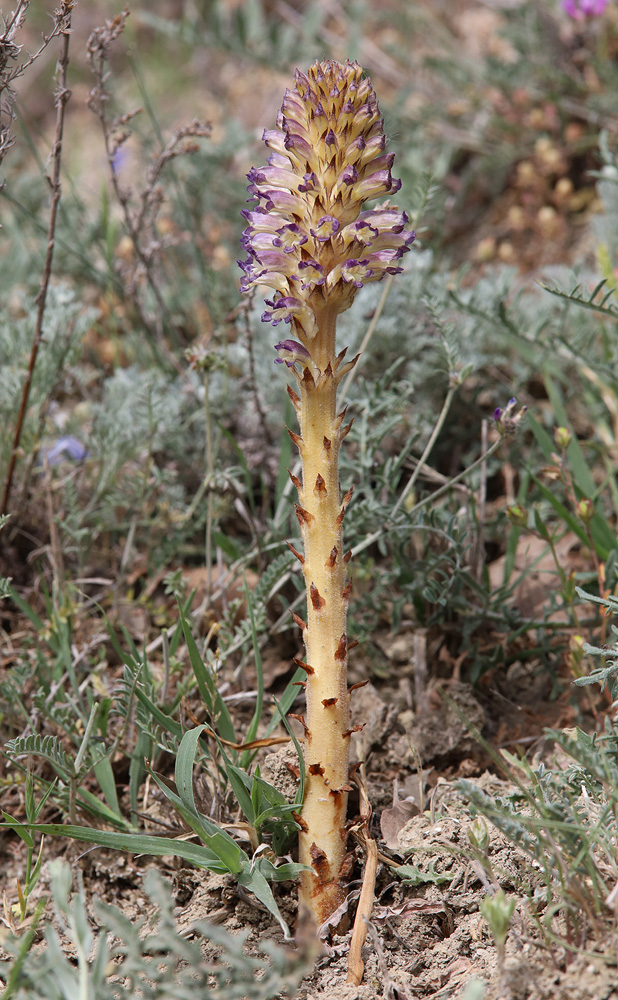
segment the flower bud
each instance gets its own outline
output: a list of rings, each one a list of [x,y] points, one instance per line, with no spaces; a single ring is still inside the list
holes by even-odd
[[[561,452],[565,452],[572,440],[572,433],[567,427],[557,427],[554,431],[554,442]]]
[[[515,527],[526,528],[528,525],[528,514],[527,510],[517,503],[507,508],[507,516],[510,523]]]
[[[576,505],[576,515],[586,524],[590,523],[594,514],[594,504],[589,498],[582,498]]]

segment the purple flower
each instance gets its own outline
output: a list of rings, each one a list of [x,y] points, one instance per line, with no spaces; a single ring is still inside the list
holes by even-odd
[[[571,17],[576,20],[581,21],[585,19],[599,16],[603,14],[607,5],[607,0],[562,0],[562,6],[564,11]]]
[[[78,440],[72,436],[64,436],[59,438],[51,445],[43,449],[41,455],[42,460],[52,466],[58,465],[62,462],[68,460],[76,462],[83,462],[89,455],[87,448]]]
[[[374,90],[357,63],[328,61],[314,64],[306,74],[297,71],[294,88],[286,91],[275,129],[264,131],[263,139],[271,152],[266,166],[248,171],[248,193],[258,205],[242,213],[248,224],[241,242],[248,256],[240,265],[244,272],[240,289],[247,291],[260,284],[272,288],[274,294],[261,318],[275,325],[286,321],[297,338],[307,345],[316,336],[325,307],[334,316],[350,306],[358,287],[400,271],[399,260],[408,251],[416,235],[407,228],[408,216],[389,204],[363,211],[365,201],[397,192],[401,184],[391,176],[394,154],[385,152],[385,136]]]
[[[518,426],[524,417],[528,407],[524,405],[517,409],[519,401],[513,396],[508,402],[505,408],[497,407],[494,412],[493,418],[497,425],[497,429],[501,435],[510,436],[514,435]]]
[[[297,362],[305,365],[312,360],[308,351],[303,345],[296,341],[289,339],[276,344],[275,348],[278,352],[280,356],[274,360],[276,364],[280,364],[285,363],[289,368],[293,368]]]

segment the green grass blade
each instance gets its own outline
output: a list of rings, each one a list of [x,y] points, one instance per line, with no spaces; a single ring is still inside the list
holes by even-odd
[[[230,871],[215,853],[203,845],[197,845],[183,840],[128,832],[104,831],[95,828],[58,824],[23,824],[1,823],[0,828],[12,828],[19,836],[21,831],[30,831],[49,836],[60,836],[126,852],[158,856],[175,856],[194,863],[197,867],[209,869],[224,874]]]

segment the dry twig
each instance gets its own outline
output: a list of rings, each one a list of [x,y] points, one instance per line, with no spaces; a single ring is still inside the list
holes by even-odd
[[[55,139],[51,154],[52,166],[52,175],[49,179],[51,195],[46,254],[41,284],[35,301],[38,306],[33,341],[18,414],[0,512],[7,513],[9,504],[15,467],[39,348],[42,339],[44,317],[53,259],[57,214],[61,196],[61,183],[60,179],[62,147],[66,106],[71,95],[67,85],[67,77],[71,28],[71,17],[74,4],[73,0],[64,0],[57,11],[55,25],[49,39],[60,33],[62,37],[61,52],[58,63],[57,85],[55,95],[56,119]],[[3,136],[0,132],[0,148]],[[24,4],[21,11],[25,15]]]

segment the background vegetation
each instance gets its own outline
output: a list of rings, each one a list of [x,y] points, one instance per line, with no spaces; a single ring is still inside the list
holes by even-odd
[[[411,215],[419,238],[398,280],[363,289],[340,325],[340,342],[364,353],[356,375],[343,389],[356,421],[342,460],[342,484],[356,490],[346,521],[354,586],[349,629],[360,644],[353,681],[369,676],[386,701],[401,683],[390,651],[395,637],[406,637],[415,694],[463,681],[494,706],[484,762],[507,771],[513,786],[503,799],[462,785],[473,815],[481,813],[531,861],[515,893],[539,947],[560,947],[566,963],[585,947],[608,960],[615,946],[616,841],[614,599],[617,585],[618,339],[617,8],[577,19],[556,3],[472,4],[199,0],[111,6],[17,1],[0,24],[0,481],[4,492],[0,555],[0,720],[3,738],[0,787],[7,850],[20,858],[5,889],[6,959],[3,996],[72,997],[90,975],[93,996],[113,997],[102,933],[93,958],[82,893],[69,904],[66,868],[57,865],[51,884],[58,916],[82,959],[53,979],[38,975],[62,945],[48,924],[45,957],[29,957],[43,913],[42,860],[67,848],[67,834],[111,847],[176,856],[235,880],[257,896],[287,934],[278,885],[297,873],[291,858],[301,788],[289,797],[262,776],[259,740],[286,733],[281,720],[298,695],[291,660],[299,652],[290,612],[302,606],[302,583],[286,544],[298,536],[286,469],[294,459],[285,426],[294,423],[258,297],[241,302],[237,263],[248,168],[264,162],[261,128],[270,127],[294,70],[322,57],[358,59],[374,81],[402,184],[397,203]],[[211,938],[231,959],[212,995],[274,997],[292,990],[303,970],[275,952],[268,975],[214,930]],[[157,980],[148,996],[184,996],[185,981],[170,966],[157,973],[118,912],[106,911],[100,925],[122,938],[143,982]],[[544,694],[525,732],[515,718],[523,689],[539,683]],[[487,846],[479,826],[469,848],[494,898],[500,877],[487,872]],[[528,754],[547,725],[562,754],[557,763]],[[468,777],[456,758],[440,760],[432,781]],[[413,655],[412,636],[422,635],[431,665],[423,677]],[[163,922],[172,920],[160,882],[150,888]],[[501,953],[500,899],[486,914]],[[497,752],[519,740],[522,757]],[[180,936],[176,958],[192,961]]]

